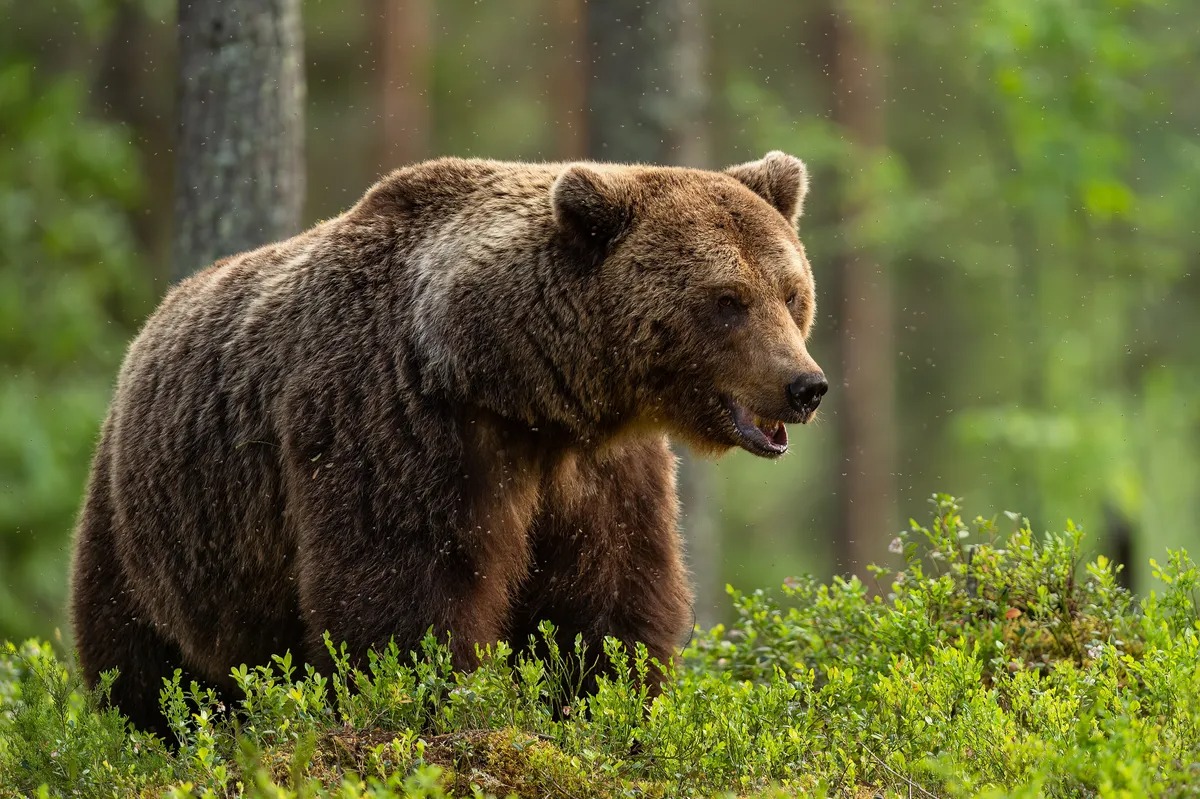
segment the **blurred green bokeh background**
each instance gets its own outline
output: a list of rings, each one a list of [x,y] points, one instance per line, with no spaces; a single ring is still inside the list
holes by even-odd
[[[790,574],[842,570],[837,554],[857,547],[888,561],[887,543],[935,490],[967,497],[969,509],[1020,510],[1042,528],[1073,519],[1089,531],[1095,551],[1125,553],[1135,567],[1166,546],[1196,546],[1200,471],[1200,101],[1200,6],[1192,0],[990,0],[888,4],[854,0],[699,0],[698,82],[707,98],[692,137],[704,139],[705,166],[723,166],[783,148],[809,162],[813,186],[801,228],[818,280],[820,315],[812,349],[834,384],[819,424],[793,431],[793,454],[774,464],[737,452],[704,471],[701,499],[685,509],[687,527],[708,523],[717,538],[702,598],[728,580],[743,586],[775,584]],[[62,622],[70,536],[92,449],[124,346],[167,287],[175,112],[175,5],[165,0],[65,0],[53,3],[0,2],[0,308],[0,638],[47,633]],[[452,1],[425,7],[414,75],[424,111],[403,152],[553,161],[580,155],[570,122],[579,107],[569,77],[589,67],[577,0]],[[337,214],[388,168],[381,100],[379,1],[306,2],[308,221]],[[878,393],[848,375],[847,354],[862,334],[890,378]],[[880,526],[855,526],[854,479],[873,467]],[[863,439],[842,425],[854,397],[865,400],[872,433]],[[864,21],[855,41],[839,33],[839,13]],[[873,98],[865,120],[844,99],[866,92]],[[871,298],[856,293],[853,269],[875,281]]]

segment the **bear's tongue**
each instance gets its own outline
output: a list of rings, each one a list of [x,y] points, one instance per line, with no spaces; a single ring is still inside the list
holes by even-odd
[[[786,447],[788,443],[788,436],[786,427],[782,422],[760,419],[755,418],[755,425],[771,443],[778,447]]]
[[[753,414],[743,406],[733,403],[733,415],[735,424],[744,437],[760,439],[759,446],[780,453],[787,449],[788,439],[787,431],[785,425],[781,422],[761,418]]]

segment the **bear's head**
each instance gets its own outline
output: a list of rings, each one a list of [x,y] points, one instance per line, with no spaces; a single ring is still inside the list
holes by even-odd
[[[611,351],[635,386],[634,399],[638,419],[666,429],[700,451],[715,454],[737,445],[762,457],[778,457],[788,449],[786,424],[810,421],[828,386],[824,374],[805,347],[815,312],[814,280],[795,228],[807,190],[807,173],[801,160],[773,151],[762,159],[717,172],[671,168],[571,165],[557,178],[551,192],[554,220],[592,275],[599,290],[588,294],[587,301],[603,304],[603,318],[610,321]]]

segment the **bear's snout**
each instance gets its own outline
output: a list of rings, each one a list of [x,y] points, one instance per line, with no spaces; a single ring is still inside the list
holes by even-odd
[[[792,408],[802,414],[806,422],[816,410],[829,387],[827,380],[824,374],[818,371],[803,373],[792,381],[787,387],[787,393],[788,401]]]

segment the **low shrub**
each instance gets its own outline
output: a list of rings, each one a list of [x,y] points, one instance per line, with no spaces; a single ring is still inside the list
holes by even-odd
[[[102,701],[113,674],[94,693],[85,690],[47,643],[6,644],[0,655],[0,796],[367,797],[884,796],[1185,796],[1200,792],[1200,570],[1182,550],[1151,566],[1162,587],[1137,601],[1116,580],[1119,567],[1102,557],[1085,562],[1079,529],[1039,537],[1019,518],[965,520],[955,499],[937,495],[931,523],[913,526],[891,544],[906,565],[895,574],[874,570],[875,591],[857,579],[791,579],[777,593],[730,591],[736,620],[697,635],[674,667],[663,695],[649,702],[641,678],[653,667],[643,650],[625,651],[613,640],[604,645],[614,669],[588,698],[572,699],[572,668],[545,626],[542,659],[500,644],[481,651],[482,666],[469,674],[453,672],[447,652],[431,636],[415,654],[387,646],[359,671],[334,646],[336,672],[323,676],[281,654],[270,665],[234,670],[241,697],[232,709],[201,686],[170,682],[161,693],[175,738],[168,743],[134,730]]]

